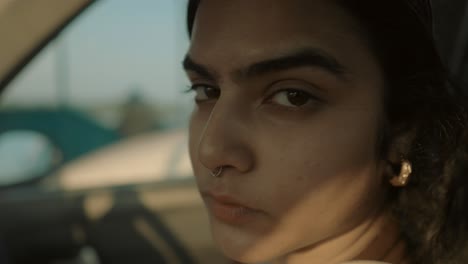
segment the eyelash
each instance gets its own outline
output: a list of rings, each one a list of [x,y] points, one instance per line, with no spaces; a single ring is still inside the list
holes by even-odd
[[[312,100],[318,102],[322,102],[322,100],[316,96],[312,95],[311,93],[300,88],[284,88],[274,92],[269,96],[267,97],[267,101],[271,101],[272,98],[284,92],[297,93],[301,93],[306,96],[308,100]],[[293,108],[300,108],[300,106],[296,107]]]
[[[194,85],[189,85],[185,92],[185,93],[189,93],[192,92],[197,93],[197,89],[199,88],[203,88],[203,87],[207,88],[211,88],[216,89],[221,93],[218,87],[212,85],[204,84],[192,84]],[[202,103],[202,102],[211,100],[212,99],[208,99],[196,100],[196,96],[195,98],[195,101],[197,104]]]
[[[311,94],[303,89],[297,88],[282,88],[284,89],[277,90],[272,93],[266,98],[265,102],[272,102],[271,104],[277,107],[295,111],[305,108],[307,107],[302,105],[298,106],[287,106],[277,103],[273,103],[272,100],[273,98],[283,92],[292,92],[301,93],[306,96],[308,101],[313,101],[313,103],[321,103],[324,101],[318,97]],[[187,87],[185,93],[195,92],[196,94],[197,89],[205,87],[206,88],[211,88],[216,89],[220,94],[220,89],[214,86],[205,84],[194,84]],[[204,103],[202,102],[213,100],[213,98],[209,98],[207,99],[195,100],[197,104]],[[289,100],[290,98],[286,99]]]

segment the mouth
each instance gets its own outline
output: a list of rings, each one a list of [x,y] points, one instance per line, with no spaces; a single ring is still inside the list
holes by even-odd
[[[236,199],[232,197],[227,195],[223,195],[207,192],[202,194],[208,209],[211,215],[218,220],[227,224],[234,225],[241,225],[253,221],[255,217],[259,215],[260,211],[252,208],[244,204]]]

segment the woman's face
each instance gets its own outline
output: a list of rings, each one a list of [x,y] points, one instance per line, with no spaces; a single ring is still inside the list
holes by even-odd
[[[364,37],[360,33],[358,22],[351,15],[331,1],[323,0],[237,0],[233,1],[203,0],[198,10],[190,47],[184,64],[195,91],[197,104],[193,112],[190,127],[190,155],[199,189],[208,208],[214,238],[225,254],[234,259],[247,262],[264,261],[322,243],[351,229],[372,215],[380,205],[384,194],[382,171],[383,162],[379,161],[377,152],[378,132],[382,118],[383,76],[377,61]],[[223,170],[220,177],[213,177],[210,172],[221,166]]]

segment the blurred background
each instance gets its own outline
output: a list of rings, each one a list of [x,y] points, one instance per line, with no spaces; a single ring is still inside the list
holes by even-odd
[[[53,26],[63,29],[54,37],[25,65],[19,59],[20,69],[10,80],[0,79],[1,84],[8,82],[2,94],[0,108],[0,216],[0,263],[16,264],[27,263],[72,263],[76,264],[119,263],[223,263],[224,259],[213,246],[208,227],[208,220],[193,179],[187,151],[187,121],[193,106],[193,95],[186,93],[188,83],[181,65],[189,42],[185,25],[186,0],[119,0],[97,1],[16,0],[0,2],[0,33],[10,15],[22,18],[8,33],[12,38],[33,36],[39,14],[44,14],[44,20],[74,5],[76,10],[84,9],[70,23],[66,23],[72,16]],[[32,50],[44,45],[35,43]]]
[[[180,63],[189,44],[185,26],[185,16],[186,0],[141,0],[137,1],[111,0],[94,3],[43,49],[36,56],[12,81],[5,89],[0,107],[1,130],[24,130],[38,132],[51,144],[53,157],[38,154],[45,162],[59,159],[62,166],[98,150],[121,141],[128,141],[138,135],[150,136],[156,134],[163,136],[171,132],[181,135],[173,139],[182,143],[189,114],[193,106],[193,95],[184,92],[189,86]],[[5,146],[0,145],[0,156],[3,152],[7,158],[0,158],[0,166],[21,175],[17,167],[11,160],[23,160],[25,152],[31,152],[24,142],[21,147]],[[135,174],[154,173],[149,167],[144,169],[140,167],[128,175],[128,182],[121,178],[119,184],[132,183],[137,180]],[[45,151],[46,142],[39,145],[37,137],[29,147]],[[181,147],[174,141],[173,151],[175,155],[182,155]],[[107,165],[115,165],[116,155],[110,153]],[[3,181],[16,181],[4,171]],[[15,139],[22,142],[29,135],[24,133]],[[146,149],[142,148],[141,155],[133,157],[137,160],[141,159]],[[144,165],[155,167],[154,161],[147,159],[149,163]],[[27,169],[24,162],[19,162],[23,170]],[[28,163],[41,168],[47,165]],[[61,188],[57,185],[53,186],[49,178],[49,187]],[[185,173],[190,173],[187,165]],[[13,145],[10,139],[6,144]],[[129,149],[135,146],[125,146]]]
[[[66,19],[54,26],[64,29],[45,43],[36,43],[31,49],[40,51],[30,60],[18,60],[19,70],[0,80],[1,86],[5,85],[0,105],[0,263],[14,264],[33,263],[105,264],[134,263],[227,263],[213,245],[208,226],[208,220],[193,179],[187,151],[187,123],[193,104],[193,95],[185,93],[188,88],[188,82],[182,70],[181,63],[189,43],[186,30],[185,11],[188,0],[66,0],[2,0],[0,4],[0,33],[9,28],[6,39],[31,35],[38,20],[26,14],[53,14],[73,3],[85,7],[79,15],[68,24]],[[457,82],[468,83],[468,6],[466,0],[433,1],[436,40],[444,61]],[[26,23],[8,24],[6,20],[16,16]],[[9,52],[0,50],[0,63]]]

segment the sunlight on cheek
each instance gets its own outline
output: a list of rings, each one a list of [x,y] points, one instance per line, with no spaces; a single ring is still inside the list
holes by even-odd
[[[357,225],[364,219],[374,212],[379,200],[377,190],[374,169],[368,167],[334,176],[336,180],[322,185],[318,188],[314,188],[300,193],[289,191],[275,197],[283,198],[272,202],[282,209],[276,212],[275,220],[267,234],[258,237],[256,242],[246,249],[244,256],[251,258],[270,257],[284,255],[305,247],[320,243]],[[346,180],[351,178],[355,179],[350,182]]]

